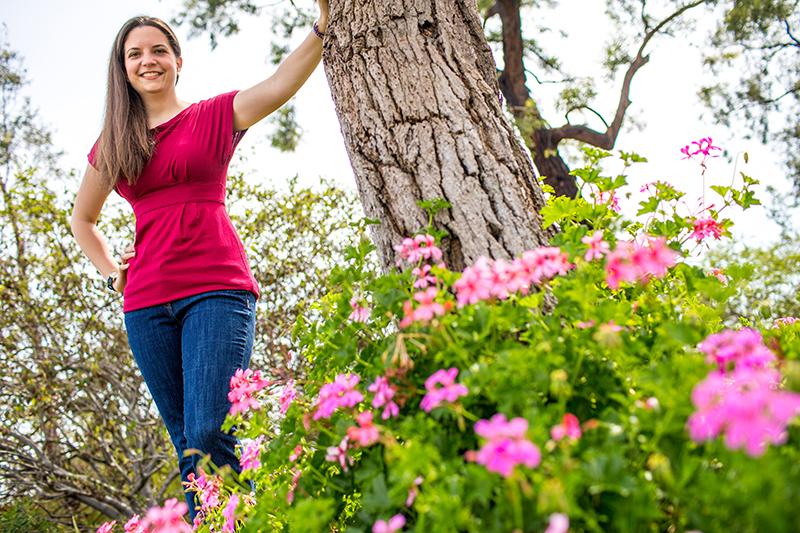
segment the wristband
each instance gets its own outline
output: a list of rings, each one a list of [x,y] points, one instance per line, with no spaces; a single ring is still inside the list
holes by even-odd
[[[321,39],[324,39],[325,35],[325,33],[319,30],[317,21],[315,21],[312,26],[314,34]]]
[[[106,283],[108,289],[116,293],[117,292],[113,285],[116,280],[119,274],[113,273],[107,278]]]

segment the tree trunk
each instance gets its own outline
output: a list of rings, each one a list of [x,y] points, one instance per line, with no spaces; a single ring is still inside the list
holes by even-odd
[[[373,238],[387,269],[394,263],[393,245],[426,227],[429,218],[417,202],[441,198],[452,205],[434,216],[434,226],[449,233],[441,242],[447,266],[459,270],[479,257],[510,258],[547,242],[538,213],[545,203],[529,158],[502,112],[495,66],[483,32],[474,0],[331,0],[331,17],[324,48],[324,65],[365,213],[382,222],[373,228]]]

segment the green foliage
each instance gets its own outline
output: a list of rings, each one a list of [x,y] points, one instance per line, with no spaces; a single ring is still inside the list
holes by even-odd
[[[409,270],[378,275],[366,263],[374,248],[361,240],[329,272],[330,292],[310,306],[308,316],[299,317],[291,340],[302,369],[293,374],[299,393],[284,416],[270,409],[230,418],[243,438],[267,437],[260,467],[242,474],[256,482],[256,504],[239,509],[245,529],[369,532],[375,522],[401,513],[407,521],[405,531],[445,532],[542,531],[553,512],[568,514],[572,531],[792,531],[800,494],[798,424],[789,427],[788,442],[756,458],[725,447],[721,438],[702,445],[689,440],[685,424],[693,411],[692,390],[711,370],[695,346],[730,319],[725,306],[748,291],[746,272],[731,267],[725,284],[690,261],[681,261],[664,276],[610,289],[603,260],[586,261],[584,237],[598,230],[613,247],[627,235],[659,230],[673,249],[690,256],[690,218],[679,210],[682,192],[660,183],[642,208],[644,220],[626,220],[597,199],[552,199],[543,215],[562,230],[552,238],[575,266],[567,275],[555,277],[539,291],[459,307],[451,291],[460,274],[433,266],[442,314],[398,328],[416,291]],[[518,467],[505,478],[470,459],[483,443],[472,427],[497,413],[526,419],[530,427],[525,436],[541,450],[542,460],[536,468]],[[322,386],[349,372],[361,377],[357,388],[365,397],[354,409],[340,408],[329,418],[313,419]],[[426,412],[420,408],[427,378],[439,369],[458,368],[457,382],[467,386],[469,394]],[[787,386],[800,391],[800,333],[797,325],[763,331],[769,345],[785,358]],[[343,465],[327,456],[356,426],[357,413],[372,410],[379,441],[370,445],[350,445]],[[582,187],[612,192],[627,180],[624,175],[606,176],[596,166],[611,154],[589,149],[586,166],[576,171]],[[399,416],[381,419],[381,408],[370,409],[374,396],[367,386],[383,375],[396,387]],[[583,422],[581,439],[555,440],[550,431],[569,412]],[[736,204],[754,182],[747,179],[740,188],[724,190],[720,211]],[[351,318],[353,295],[371,307],[365,324]],[[623,152],[622,169],[644,158]],[[219,513],[213,510],[205,527],[218,527]],[[771,320],[753,316],[752,326],[772,326]]]

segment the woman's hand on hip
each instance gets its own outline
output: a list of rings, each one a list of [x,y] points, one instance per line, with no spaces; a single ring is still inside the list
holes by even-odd
[[[128,246],[120,257],[119,264],[117,271],[117,277],[113,284],[115,290],[121,293],[123,292],[127,282],[127,271],[130,265],[129,260],[135,256],[135,252],[134,245],[132,244]]]

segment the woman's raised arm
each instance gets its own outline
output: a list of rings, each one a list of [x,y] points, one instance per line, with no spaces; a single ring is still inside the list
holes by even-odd
[[[320,62],[322,50],[322,39],[311,32],[300,46],[289,55],[280,65],[273,75],[252,87],[237,93],[233,101],[234,119],[234,129],[241,130],[248,128],[279,108],[293,96],[305,82]],[[317,26],[320,32],[324,32],[327,26],[328,10],[328,0],[319,0],[320,10],[320,16]]]

